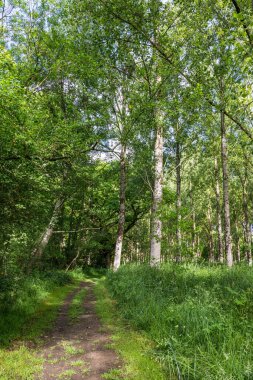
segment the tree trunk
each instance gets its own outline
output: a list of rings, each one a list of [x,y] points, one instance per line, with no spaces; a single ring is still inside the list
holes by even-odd
[[[74,257],[70,263],[69,265],[68,263],[66,270],[65,269],[66,273],[70,268],[71,267],[75,266],[78,258],[79,258],[80,254],[80,249],[78,249],[77,252],[76,256]]]
[[[251,243],[252,238],[251,236],[251,232],[249,220],[248,209],[248,198],[247,194],[248,178],[247,164],[245,162],[245,175],[243,183],[243,206],[244,222],[243,227],[244,231],[244,235],[245,247],[246,247],[245,251],[245,255],[247,259],[249,266],[252,266],[252,262]]]
[[[215,166],[215,180],[216,182],[215,186],[216,206],[217,227],[218,237],[218,259],[222,264],[224,261],[223,245],[222,234],[222,221],[221,210],[220,191],[219,174],[218,161],[216,157],[214,162]]]
[[[196,257],[199,258],[201,257],[200,244],[200,238],[198,233],[197,232],[197,237],[196,241],[197,245]]]
[[[228,164],[227,143],[226,130],[224,110],[222,110],[221,113],[221,154],[222,164],[223,186],[223,191],[224,213],[224,222],[225,230],[224,228],[225,242],[225,250],[228,268],[233,266],[232,246],[231,235],[230,215],[229,192],[229,185]]]
[[[120,163],[120,202],[119,215],[118,228],[116,244],[115,249],[114,263],[113,268],[116,271],[120,266],[123,241],[124,230],[125,218],[125,203],[126,181],[126,148],[125,144],[121,144]]]
[[[182,241],[181,236],[181,225],[180,227],[181,219],[181,160],[180,145],[178,141],[176,143],[176,192],[177,196],[176,201],[177,224],[176,235],[177,242],[177,246],[176,261],[180,262],[182,257],[181,252],[181,245]]]
[[[197,254],[196,256],[196,215],[194,207],[194,203],[192,187],[192,182],[190,182],[190,198],[192,213],[192,253],[194,258],[196,258]]]
[[[235,223],[236,231],[236,258],[238,263],[240,263],[241,259],[240,244],[240,233],[237,219]]]
[[[193,256],[196,257],[196,215],[194,210],[192,213],[192,248]]]
[[[52,216],[49,223],[41,237],[37,245],[33,251],[32,255],[35,260],[40,260],[46,247],[47,246],[49,241],[52,236],[55,226],[58,221],[59,215],[60,217],[61,210],[64,204],[64,198],[60,198],[56,201]]]
[[[70,255],[71,249],[72,237],[71,235],[73,234],[69,233],[68,236],[66,245],[65,250],[65,257],[67,262],[69,261],[71,254]],[[73,228],[74,218],[74,207],[72,207],[69,219],[69,231],[72,231],[74,227]]]
[[[163,129],[159,121],[156,130],[156,135],[154,156],[155,162],[155,173],[153,195],[153,199],[151,213],[151,237],[150,262],[152,266],[158,265],[160,263],[161,255],[161,246],[162,228],[162,224],[161,220],[159,216],[159,207],[162,201],[162,194],[163,172]]]
[[[212,219],[211,208],[210,203],[208,206],[207,215],[209,230],[209,262],[213,263],[215,258],[214,253],[214,247],[213,234]]]
[[[237,253],[236,251],[237,257],[237,262],[240,263],[241,259],[240,244],[240,238],[238,238],[237,241]]]

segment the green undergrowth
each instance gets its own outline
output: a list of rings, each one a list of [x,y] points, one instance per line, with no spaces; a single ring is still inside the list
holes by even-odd
[[[29,380],[34,378],[34,374],[39,374],[42,367],[42,359],[37,356],[35,350],[30,348],[32,340],[38,342],[41,335],[50,328],[56,317],[59,308],[68,294],[77,287],[80,281],[84,279],[84,275],[79,271],[67,273],[59,271],[53,272],[37,273],[25,278],[20,281],[20,288],[15,293],[15,298],[9,300],[9,304],[2,303],[0,309],[1,316],[0,321],[0,380],[12,380],[16,379],[23,380]]]
[[[121,268],[115,273],[108,273],[107,284],[111,296],[117,303],[117,308],[124,319],[133,327],[146,333],[155,344],[153,348],[153,355],[166,368],[168,380],[174,378],[185,380],[221,380],[253,380],[253,272],[252,268],[240,266],[229,269],[222,267],[199,267],[192,265],[185,266],[173,265],[164,265],[160,269],[143,266],[126,266]]]
[[[59,306],[66,296],[68,292],[75,288],[77,285],[78,278],[76,274],[57,271],[56,272],[36,273],[30,276],[22,278],[19,284],[19,288],[15,293],[15,297],[6,300],[0,304],[1,319],[0,320],[0,346],[8,345],[12,340],[31,339],[39,335],[40,331],[48,327],[54,318]]]
[[[105,286],[105,279],[103,278],[98,281],[95,288],[95,292],[97,300],[96,307],[98,313],[102,320],[105,329],[110,331],[112,335],[112,342],[109,347],[113,349],[120,355],[123,360],[124,364],[122,369],[113,369],[102,376],[104,379],[111,380],[165,380],[166,378],[160,365],[156,361],[152,359],[151,354],[153,347],[151,341],[143,335],[128,327],[117,314],[116,311],[115,304],[109,296],[108,292]]]

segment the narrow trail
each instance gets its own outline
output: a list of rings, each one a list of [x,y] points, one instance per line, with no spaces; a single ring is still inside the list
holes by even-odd
[[[54,379],[71,380],[100,380],[104,378],[100,377],[111,369],[116,369],[120,368],[120,361],[117,355],[112,349],[108,348],[110,341],[110,334],[103,328],[95,310],[95,298],[93,290],[93,285],[87,282],[81,284],[79,288],[72,292],[66,299],[59,312],[59,315],[51,332],[44,336],[45,341],[38,354],[44,358],[43,374],[36,379],[50,380]],[[69,308],[74,297],[82,288],[86,288],[87,293],[84,300],[83,313],[75,320],[71,321],[68,315]]]

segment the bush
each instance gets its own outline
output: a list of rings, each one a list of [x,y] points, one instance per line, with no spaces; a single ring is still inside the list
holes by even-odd
[[[18,288],[18,281],[15,277],[5,275],[1,275],[0,278],[0,308],[4,309],[11,306],[14,301],[16,294],[17,296]]]
[[[69,272],[59,271],[46,271],[48,272],[40,273],[38,274],[39,278],[40,278],[47,281],[48,284],[51,284],[55,286],[63,286],[71,282],[72,281],[72,277],[70,273]]]

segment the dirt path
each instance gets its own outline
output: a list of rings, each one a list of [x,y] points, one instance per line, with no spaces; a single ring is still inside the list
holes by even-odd
[[[115,352],[108,347],[110,340],[110,335],[103,329],[99,319],[95,311],[95,299],[92,284],[88,283],[82,283],[80,287],[69,295],[66,300],[60,311],[54,327],[52,331],[44,337],[45,342],[41,349],[40,354],[45,360],[43,370],[43,375],[37,379],[50,380],[54,379],[73,380],[102,380],[101,375],[107,372],[111,369],[118,369],[120,366],[120,361]],[[69,320],[68,311],[70,305],[73,298],[84,286],[87,290],[84,302],[84,312],[74,322]]]

